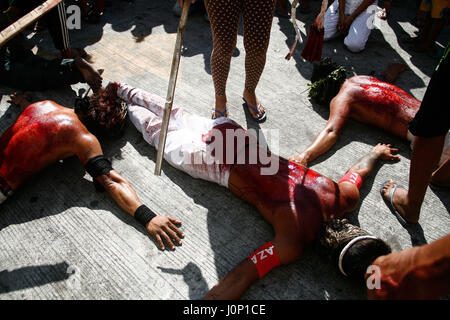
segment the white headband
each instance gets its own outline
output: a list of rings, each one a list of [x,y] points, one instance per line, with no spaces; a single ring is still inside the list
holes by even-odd
[[[339,269],[343,275],[348,276],[344,271],[342,265],[343,258],[345,254],[352,245],[358,241],[368,239],[379,239],[374,236],[358,236],[351,240],[343,249],[340,254],[338,263]]]

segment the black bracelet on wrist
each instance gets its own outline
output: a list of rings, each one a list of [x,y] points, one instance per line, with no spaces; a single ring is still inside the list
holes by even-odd
[[[135,212],[134,214],[134,218],[141,224],[145,227],[153,218],[157,216],[152,210],[145,205],[141,205]]]

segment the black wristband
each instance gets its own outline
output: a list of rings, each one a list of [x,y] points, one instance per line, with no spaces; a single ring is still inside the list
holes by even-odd
[[[145,205],[143,204],[136,210],[134,214],[134,218],[141,224],[145,227],[153,218],[157,216],[152,210]]]
[[[111,170],[113,170],[112,166],[110,161],[103,156],[105,155],[100,155],[89,159],[85,166],[86,171],[91,175],[94,179],[100,176],[105,174],[109,174]]]

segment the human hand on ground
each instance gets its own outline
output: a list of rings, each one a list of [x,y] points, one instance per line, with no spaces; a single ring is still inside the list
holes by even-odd
[[[181,221],[177,220],[177,219],[165,216],[155,216],[146,226],[147,231],[155,238],[161,250],[164,250],[165,248],[163,240],[168,244],[171,250],[175,250],[175,247],[173,241],[179,245],[183,244],[180,238],[184,238],[184,234],[174,224],[181,225]]]
[[[396,155],[398,153],[399,149],[395,148],[393,148],[391,144],[386,144],[378,143],[371,151],[378,154],[380,159],[383,160],[396,161],[400,161],[400,157]]]

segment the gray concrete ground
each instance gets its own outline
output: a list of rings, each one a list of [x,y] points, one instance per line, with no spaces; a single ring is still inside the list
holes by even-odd
[[[195,179],[164,164],[162,177],[153,175],[156,153],[130,124],[123,139],[103,143],[105,154],[113,159],[113,166],[130,181],[143,201],[160,214],[174,216],[183,221],[184,243],[173,252],[160,250],[139,225],[129,217],[104,193],[96,193],[89,177],[74,157],[53,165],[37,176],[0,207],[0,299],[199,299],[235,265],[272,237],[272,230],[255,209],[237,198],[225,188]],[[160,0],[137,0],[133,3],[117,1],[107,11],[98,25],[83,24],[81,30],[71,32],[73,47],[85,46],[97,68],[106,68],[104,79],[125,82],[165,97],[177,24],[171,10],[174,1]],[[408,182],[410,148],[407,143],[380,130],[350,121],[342,137],[330,152],[312,164],[313,169],[333,179],[339,179],[352,164],[379,142],[392,143],[401,149],[401,162],[379,166],[376,174],[366,181],[362,190],[361,204],[348,218],[376,236],[387,240],[395,251],[435,240],[450,232],[449,194],[428,189],[421,213],[420,226],[412,230],[405,230],[392,215],[379,196],[379,185],[391,177],[406,186]],[[257,92],[267,109],[268,121],[261,125],[273,150],[277,141],[270,142],[271,128],[280,130],[279,153],[285,157],[304,149],[324,125],[329,111],[310,102],[305,91],[313,68],[300,57],[302,45],[298,46],[293,59],[287,62],[284,58],[294,38],[294,31],[289,20],[274,18],[266,67]],[[323,53],[349,69],[352,74],[369,74],[372,70],[381,71],[392,61],[405,62],[411,69],[401,75],[396,84],[417,98],[422,99],[437,59],[424,54],[415,53],[402,43],[403,38],[414,35],[416,28],[410,22],[416,10],[411,1],[398,1],[402,7],[394,7],[389,22],[376,20],[376,26],[363,53],[353,54],[344,50],[341,38],[325,44]],[[298,262],[278,268],[252,286],[242,298],[247,299],[365,299],[365,288],[340,276],[338,269],[311,247]],[[212,50],[210,29],[200,13],[189,18],[176,94],[175,103],[194,113],[209,117],[214,98],[209,59]],[[245,127],[258,128],[245,114],[241,101],[244,79],[244,50],[241,31],[228,82],[228,96],[231,107],[231,117]],[[34,93],[34,100],[51,99],[70,107],[77,92],[87,85],[76,85],[71,88]],[[0,133],[11,125],[19,112],[6,99],[13,89],[0,87]],[[40,53],[51,56],[55,53],[46,32],[30,36]],[[297,14],[304,37],[315,14],[305,15]],[[446,43],[450,37],[446,28],[440,40]],[[313,2],[313,11],[318,12],[319,2]]]

